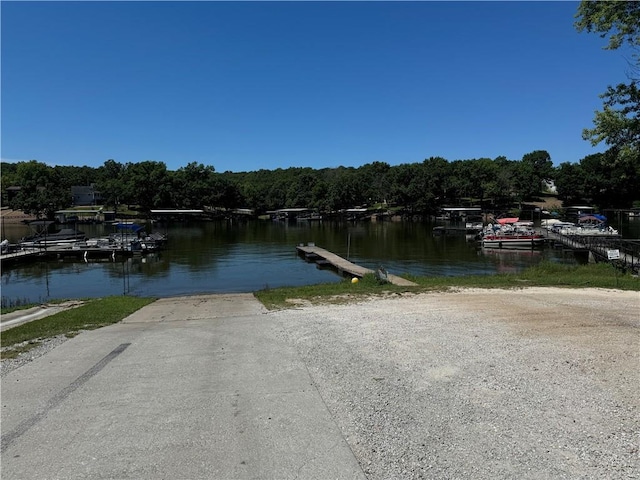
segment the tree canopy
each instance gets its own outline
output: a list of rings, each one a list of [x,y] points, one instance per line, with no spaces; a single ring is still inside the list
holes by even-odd
[[[576,16],[575,28],[580,32],[598,33],[602,38],[608,38],[608,43],[604,48],[610,50],[616,50],[624,46],[631,48],[630,70],[628,73],[629,83],[621,83],[615,86],[609,86],[601,96],[603,100],[603,110],[595,112],[594,127],[583,129],[583,137],[594,145],[604,142],[626,161],[631,155],[638,161],[640,154],[640,95],[638,84],[640,73],[640,1],[596,1],[590,0],[580,2]]]

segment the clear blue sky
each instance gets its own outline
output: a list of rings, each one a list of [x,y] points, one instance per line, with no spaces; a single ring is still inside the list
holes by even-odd
[[[548,150],[555,164],[578,161],[586,155],[605,150],[605,146],[594,147],[580,137],[583,128],[592,126],[593,112],[603,106],[598,96],[608,85],[626,81],[627,64],[622,52],[602,50],[606,42],[595,34],[579,33],[572,27],[578,2],[1,2],[2,41],[2,147],[3,161],[38,160],[51,165],[102,165],[108,158],[123,163],[156,159],[173,171],[192,161],[214,166],[217,171],[249,171],[263,168],[359,166],[376,160],[396,164],[419,162],[433,155],[453,160],[501,156],[516,160],[536,149]]]

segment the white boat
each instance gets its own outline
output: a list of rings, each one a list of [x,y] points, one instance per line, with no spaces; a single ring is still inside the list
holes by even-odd
[[[497,220],[501,223],[499,225],[489,224],[485,229],[482,235],[482,246],[488,248],[531,248],[544,245],[546,239],[544,236],[534,231],[528,226],[518,224],[518,219],[513,218],[506,221]]]
[[[471,220],[465,222],[465,227],[466,233],[472,234],[473,233],[477,233],[481,232],[484,226],[484,225],[483,221],[479,220]]]
[[[552,230],[563,235],[574,236],[611,236],[615,237],[620,235],[617,230],[610,226],[606,226],[606,217],[596,214],[591,215],[584,215],[580,216],[576,224],[567,222],[553,224]]]
[[[575,224],[571,222],[568,222],[557,219],[544,219],[540,222],[542,227],[548,230],[553,231],[572,226],[575,226]]]
[[[68,228],[53,232],[43,233],[23,239],[19,244],[23,247],[42,247],[56,245],[72,244],[78,241],[86,240],[87,238],[84,232]]]
[[[578,226],[575,225],[571,226],[566,226],[555,231],[563,235],[572,236],[606,236],[615,237],[620,236],[619,232],[612,227],[583,226]]]

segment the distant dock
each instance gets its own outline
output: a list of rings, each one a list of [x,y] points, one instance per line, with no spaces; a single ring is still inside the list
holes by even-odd
[[[0,255],[0,262],[3,267],[6,264],[17,263],[23,261],[34,259],[41,256],[41,251],[38,249],[24,249],[26,250],[15,251],[17,252],[8,253]]]
[[[2,267],[38,260],[43,260],[56,259],[60,260],[69,258],[86,262],[90,260],[116,261],[116,258],[128,257],[133,256],[134,252],[124,249],[107,249],[93,248],[73,249],[68,246],[52,246],[44,248],[35,248],[25,249],[10,253],[0,254],[0,263]]]
[[[373,270],[361,266],[353,263],[335,254],[317,246],[311,244],[306,246],[300,245],[296,247],[298,254],[304,256],[305,260],[316,263],[319,265],[328,265],[336,269],[339,274],[343,275],[347,274],[353,277],[361,278],[367,274],[376,274]],[[400,286],[418,286],[417,284],[401,277],[387,273],[387,278],[390,283]]]

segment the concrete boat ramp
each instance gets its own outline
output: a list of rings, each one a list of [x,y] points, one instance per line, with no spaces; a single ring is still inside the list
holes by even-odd
[[[300,245],[296,247],[299,254],[303,256],[307,261],[311,261],[321,265],[328,265],[334,268],[342,275],[346,274],[355,277],[361,278],[367,274],[376,274],[373,270],[364,267],[353,263],[337,255],[322,248],[318,247],[312,244],[305,245]],[[403,286],[417,286],[417,284],[401,277],[387,273],[387,280],[394,285]]]
[[[138,311],[117,324],[81,334],[2,378],[2,478],[129,479],[297,479],[322,480],[333,478],[366,479],[363,472],[295,347],[282,338],[283,323],[268,313],[251,294],[234,294],[161,299]]]

